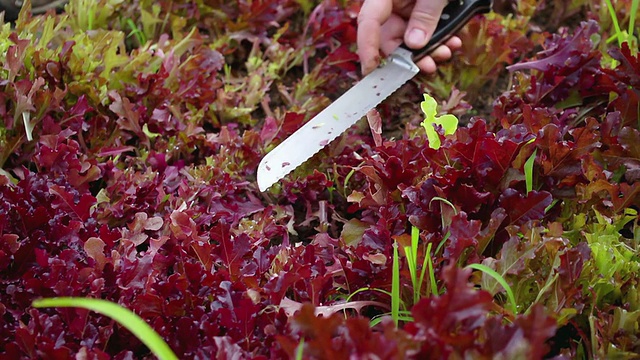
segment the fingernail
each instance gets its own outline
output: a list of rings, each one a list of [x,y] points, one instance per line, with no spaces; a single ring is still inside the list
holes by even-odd
[[[426,38],[426,33],[422,30],[417,28],[413,28],[409,33],[407,39],[408,44],[406,45],[413,46],[423,46]]]

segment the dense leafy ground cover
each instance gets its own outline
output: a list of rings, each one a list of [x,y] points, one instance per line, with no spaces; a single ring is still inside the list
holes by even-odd
[[[420,76],[378,107],[381,125],[355,127],[271,190],[261,194],[255,182],[255,170],[261,157],[357,80],[359,67],[354,45],[359,4],[353,1],[271,0],[90,1],[71,0],[64,14],[29,17],[25,11],[15,25],[0,28],[0,349],[2,359],[39,358],[125,359],[153,357],[143,344],[112,319],[80,308],[32,308],[33,299],[68,296],[107,299],[136,312],[164,338],[179,358],[406,358],[635,358],[640,353],[638,280],[640,236],[637,214],[640,204],[639,60],[634,36],[623,36],[638,12],[631,0],[515,1],[516,13],[508,19],[491,13],[472,20],[461,34],[464,48],[434,76]],[[438,99],[440,113],[457,114],[462,124],[453,135],[440,134],[440,147],[428,143],[420,104],[426,91]]]

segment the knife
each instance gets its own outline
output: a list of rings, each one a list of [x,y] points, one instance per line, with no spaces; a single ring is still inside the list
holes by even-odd
[[[419,72],[416,63],[446,41],[471,19],[474,15],[490,11],[493,0],[452,0],[444,8],[436,29],[427,45],[422,48],[414,50],[402,44],[382,62],[380,66],[363,78],[340,97],[267,154],[261,161],[257,170],[257,181],[260,191],[264,191],[303,163],[363,117],[367,112],[376,106]]]

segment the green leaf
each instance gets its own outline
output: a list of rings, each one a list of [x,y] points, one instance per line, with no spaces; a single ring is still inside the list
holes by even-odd
[[[363,222],[359,220],[354,218],[346,222],[343,227],[341,234],[341,236],[347,246],[356,246],[362,240],[364,233],[369,227]]]
[[[441,143],[437,129],[436,131],[437,126],[442,126],[445,135],[450,135],[454,134],[458,126],[458,120],[453,114],[446,114],[441,116],[437,116],[437,103],[435,99],[428,94],[424,94],[424,100],[421,104],[421,109],[425,115],[425,119],[421,124],[425,129],[429,145],[432,149],[437,149],[440,147]]]
[[[314,6],[314,2],[313,2],[309,0],[296,0],[296,3],[298,3],[302,9],[305,15],[305,16],[311,12]]]
[[[159,136],[161,135],[159,133],[155,133],[149,130],[148,128],[148,124],[145,123],[142,128],[143,132],[149,139],[153,139]]]
[[[74,307],[83,308],[94,311],[107,316],[118,322],[128,330],[148,347],[152,353],[162,360],[171,360],[178,359],[166,342],[148,324],[133,312],[115,303],[106,300],[85,298],[63,297],[57,298],[39,299],[33,301],[32,306],[37,308],[52,307]]]
[[[589,224],[582,231],[583,236],[587,240],[591,253],[592,258],[588,261],[586,266],[596,275],[590,279],[590,287],[594,289],[598,302],[610,302],[619,301],[621,296],[620,288],[640,271],[640,262],[637,255],[639,248],[638,243],[627,242],[620,232],[628,223],[636,221],[638,214],[636,210],[629,208],[622,214],[609,218],[596,211],[595,216],[596,221]],[[633,233],[636,233],[637,225],[633,225]]]
[[[160,18],[161,7],[157,4],[153,4],[150,9],[141,9],[141,14],[140,21],[142,25],[142,31],[141,38],[145,40],[152,38],[162,29],[163,25],[165,25],[163,19]],[[144,43],[140,43],[140,45],[144,45]]]

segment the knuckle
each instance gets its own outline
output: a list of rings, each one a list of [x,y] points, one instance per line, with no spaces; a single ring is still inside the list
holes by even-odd
[[[423,10],[419,9],[415,9],[411,16],[412,20],[416,21],[423,24],[427,23],[432,24],[436,23],[440,20],[440,15],[439,13],[429,9]]]
[[[394,0],[393,3],[393,8],[395,12],[399,14],[405,16],[406,14],[407,18],[411,13],[415,6],[415,1],[411,0]]]

